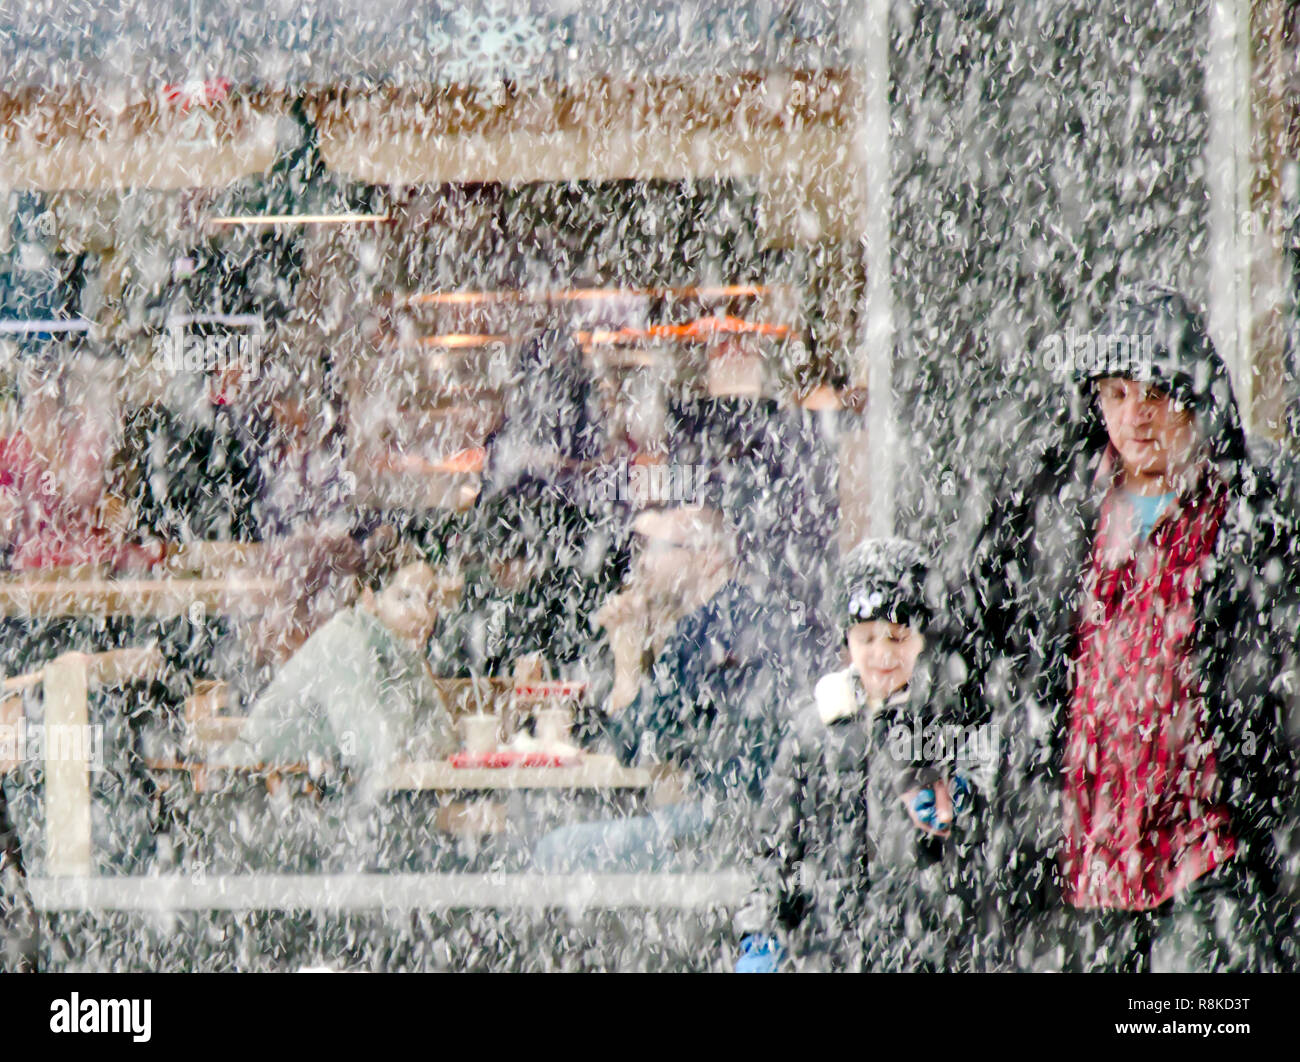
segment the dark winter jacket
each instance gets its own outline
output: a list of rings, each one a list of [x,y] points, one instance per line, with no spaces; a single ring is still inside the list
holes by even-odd
[[[759,932],[779,938],[790,953],[797,970],[908,970],[945,968],[952,954],[952,920],[944,915],[950,877],[957,865],[957,838],[947,842],[923,834],[911,821],[898,795],[899,735],[914,732],[905,691],[870,711],[856,673],[849,669],[827,675],[818,683],[813,699],[795,717],[781,747],[756,827],[756,888],[735,919],[738,936]]]
[[[776,756],[787,710],[797,690],[806,688],[823,664],[825,638],[807,626],[802,609],[775,591],[758,594],[748,584],[733,581],[724,585],[706,604],[679,621],[653,666],[651,682],[625,710],[608,722],[610,734],[624,763],[642,759],[674,764],[692,773],[702,793],[742,803],[758,799]]]
[[[269,423],[259,415],[237,416],[226,406],[210,407],[206,424],[189,424],[158,405],[134,411],[128,419],[122,445],[115,459],[117,482],[136,512],[138,531],[176,539],[252,541],[262,537],[257,513],[263,491],[261,460],[268,451]]]
[[[434,640],[441,654],[433,663],[443,675],[507,674],[518,657],[539,652],[554,668],[565,669],[586,657],[598,641],[591,617],[622,582],[631,559],[627,536],[603,511],[578,504],[554,486],[529,477],[480,505],[475,543],[488,560],[528,559],[537,572],[526,584],[510,591],[494,583],[486,568],[470,573],[460,606],[441,621]]]
[[[545,329],[525,342],[513,371],[513,386],[507,389],[502,422],[485,440],[486,455],[479,498],[486,501],[539,477],[558,486],[563,470],[596,458],[600,433],[588,410],[591,385],[577,342],[563,330]]]
[[[36,970],[38,937],[36,916],[27,887],[16,828],[10,821],[4,787],[0,784],[0,972],[32,972]]]
[[[1069,410],[1045,445],[1023,452],[1001,479],[961,580],[948,593],[952,627],[938,642],[946,648],[922,657],[928,694],[920,707],[958,724],[993,721],[1002,735],[987,860],[1002,912],[1038,909],[1059,902],[1057,855],[1062,833],[1061,769],[1071,693],[1070,668],[1084,580],[1105,488],[1095,478],[1109,441],[1088,385],[1069,395]],[[1201,676],[1222,791],[1244,862],[1269,884],[1278,872],[1274,832],[1285,824],[1296,772],[1286,734],[1296,647],[1295,517],[1283,500],[1269,465],[1249,453],[1225,366],[1207,342],[1160,367],[1166,385],[1195,411],[1210,463],[1229,490],[1229,504],[1195,601],[1194,660]]]

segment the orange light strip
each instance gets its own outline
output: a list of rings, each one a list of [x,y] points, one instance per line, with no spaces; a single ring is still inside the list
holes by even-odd
[[[722,335],[757,335],[785,339],[795,334],[795,329],[787,325],[748,321],[727,315],[698,319],[684,324],[651,326],[645,329],[581,330],[574,333],[575,340],[587,351],[598,345],[622,345],[648,340],[671,340],[704,342]],[[478,349],[495,344],[505,344],[516,341],[520,337],[498,334],[453,333],[419,337],[414,341],[419,347],[446,349]],[[407,345],[399,342],[393,345],[398,349]]]
[[[729,316],[705,318],[679,325],[658,325],[643,329],[630,329],[582,331],[575,334],[579,342],[590,345],[631,343],[649,339],[672,339],[705,341],[720,335],[759,335],[786,338],[795,333],[790,326],[747,321]]]
[[[480,348],[496,343],[502,343],[509,342],[513,337],[506,335],[472,334],[445,334],[422,337],[418,339],[419,346],[432,347],[439,347],[451,349]]]

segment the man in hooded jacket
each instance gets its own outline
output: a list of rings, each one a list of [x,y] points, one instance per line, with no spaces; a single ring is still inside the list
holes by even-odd
[[[34,972],[37,968],[38,933],[36,916],[26,883],[17,830],[10,820],[4,787],[0,784],[0,972]]]
[[[1062,352],[1078,387],[1052,441],[1007,470],[979,535],[965,581],[949,594],[953,628],[925,663],[934,684],[927,704],[949,722],[994,721],[1003,739],[992,800],[987,866],[1001,966],[1037,967],[1055,953],[1070,970],[1271,970],[1290,963],[1278,885],[1282,869],[1276,837],[1288,824],[1296,775],[1288,737],[1296,640],[1295,524],[1265,453],[1248,448],[1225,366],[1213,348],[1200,313],[1173,290],[1147,285],[1122,291],[1088,346]]]

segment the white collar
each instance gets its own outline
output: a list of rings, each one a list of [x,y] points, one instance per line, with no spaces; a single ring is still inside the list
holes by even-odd
[[[858,714],[863,707],[867,707],[869,717],[875,715],[886,705],[901,702],[907,698],[907,687],[903,688],[882,701],[872,702],[863,695],[861,684],[851,666],[823,676],[815,686],[814,696],[819,715],[824,725]]]

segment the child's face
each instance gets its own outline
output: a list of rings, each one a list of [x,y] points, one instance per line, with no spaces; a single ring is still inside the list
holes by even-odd
[[[434,571],[427,563],[417,562],[401,568],[387,585],[371,598],[371,612],[398,637],[422,644],[431,634],[437,618],[437,603],[440,593]]]
[[[850,658],[868,696],[873,699],[883,700],[904,687],[910,682],[917,658],[923,646],[923,637],[918,631],[907,625],[880,620],[857,623],[848,630],[848,643]]]

